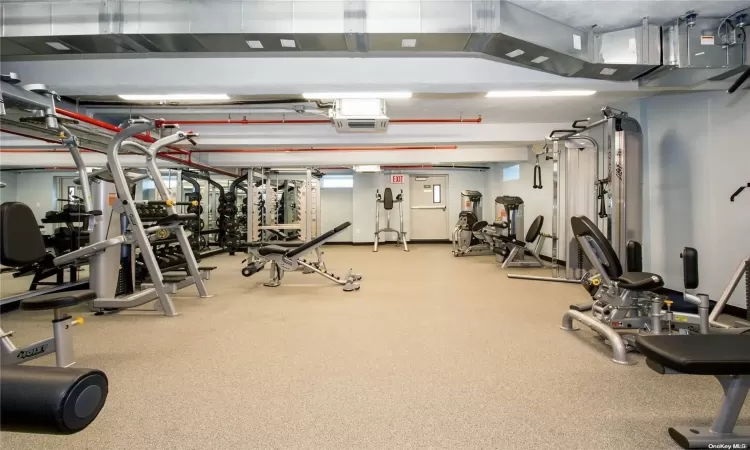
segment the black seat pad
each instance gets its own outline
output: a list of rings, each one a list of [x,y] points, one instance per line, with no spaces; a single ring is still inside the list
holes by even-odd
[[[479,221],[474,223],[471,227],[471,231],[476,232],[481,230],[488,226],[488,222],[486,221]]]
[[[263,256],[274,254],[280,254],[282,255],[291,249],[277,245],[267,245],[262,247],[258,251],[258,253]]]
[[[750,375],[750,335],[746,334],[735,335],[723,334],[717,334],[697,335],[639,335],[636,339],[636,345],[639,351],[652,361],[671,369],[687,374],[710,375]]]
[[[614,280],[618,281],[620,287],[634,291],[649,291],[663,287],[664,283],[662,277],[656,274],[645,272],[626,272]]]
[[[79,290],[77,291],[72,291],[42,295],[23,300],[21,301],[20,306],[22,310],[44,310],[62,308],[74,306],[84,302],[90,301],[96,299],[96,292],[89,290]]]
[[[17,202],[7,202],[0,205],[0,264],[11,267],[19,267],[34,263],[44,258],[47,253],[45,246],[44,239],[31,209],[23,203]]]

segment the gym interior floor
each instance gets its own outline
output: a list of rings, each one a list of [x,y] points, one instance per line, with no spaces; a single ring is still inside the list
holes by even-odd
[[[87,323],[74,331],[78,366],[104,369],[110,380],[110,396],[99,418],[87,429],[71,437],[4,433],[0,436],[6,449],[41,449],[372,448],[578,448],[659,449],[678,448],[667,435],[668,425],[710,424],[721,398],[721,387],[712,376],[661,376],[647,368],[640,355],[629,355],[640,363],[623,367],[610,361],[608,348],[588,329],[569,334],[557,328],[568,304],[587,300],[584,290],[576,285],[510,280],[491,256],[453,258],[447,245],[412,245],[408,254],[391,245],[375,253],[365,246],[326,246],[326,264],[337,274],[351,267],[364,275],[361,291],[348,293],[319,276],[288,273],[281,288],[264,288],[267,271],[245,279],[240,274],[242,255],[213,257],[210,264],[219,266],[208,285],[215,298],[197,299],[190,287],[174,297],[181,316],[170,318],[136,310],[98,318],[81,309]],[[17,311],[2,316],[4,329],[16,331],[16,342],[26,344],[50,333],[49,315]],[[750,425],[750,412],[746,407],[739,424]],[[37,363],[54,364],[50,356]]]

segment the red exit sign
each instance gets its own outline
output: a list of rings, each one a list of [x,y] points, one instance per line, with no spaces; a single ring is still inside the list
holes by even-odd
[[[404,182],[404,175],[391,175],[391,184],[403,184]]]

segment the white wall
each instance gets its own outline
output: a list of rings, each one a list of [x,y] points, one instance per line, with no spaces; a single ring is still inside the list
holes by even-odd
[[[486,200],[489,171],[447,169],[443,170],[408,171],[400,172],[405,175],[403,184],[390,184],[390,173],[354,173],[354,186],[352,190],[342,189],[321,189],[321,196],[324,231],[347,220],[352,222],[352,233],[348,240],[356,243],[373,242],[375,227],[375,193],[377,189],[382,193],[385,188],[390,187],[395,195],[404,190],[404,199],[402,206],[404,213],[404,229],[409,239],[411,233],[410,208],[410,184],[414,174],[448,175],[447,206],[447,229],[451,230],[456,221],[461,208],[460,192],[467,189],[478,190],[484,194]],[[398,208],[394,206],[391,221],[391,228],[398,228]],[[485,206],[484,214],[487,221],[492,219],[492,206]],[[385,213],[381,209],[380,220],[380,227],[385,227]],[[351,191],[351,197],[347,198],[345,194],[333,191]],[[346,241],[344,232],[338,241]],[[346,216],[346,211],[350,211],[350,216]],[[335,220],[329,219],[332,213]],[[343,205],[348,200],[350,205]]]
[[[41,226],[41,221],[45,216],[46,212],[58,209],[59,204],[57,201],[55,177],[62,176],[75,176],[75,173],[59,172],[19,172],[17,180],[17,189],[16,200],[26,204],[32,209],[37,221]],[[57,225],[53,224],[49,224],[45,226],[47,232],[52,232]]]
[[[353,188],[321,188],[321,203],[322,227],[321,234],[347,221],[352,221],[353,215]],[[354,226],[348,228],[338,235],[331,239],[332,242],[353,242]]]
[[[8,171],[0,172],[0,180],[6,184],[5,188],[0,189],[0,203],[8,202],[12,201],[16,201],[17,195],[17,180],[18,174],[15,172]]]
[[[650,213],[647,219],[650,238],[648,244],[650,253],[644,263],[645,269],[663,275],[669,288],[678,289],[682,288],[680,252],[685,245],[695,247],[700,255],[701,292],[708,293],[713,300],[718,298],[740,260],[750,255],[750,193],[745,193],[733,203],[728,198],[739,186],[750,182],[750,148],[747,131],[750,121],[750,95],[741,92],[729,97],[724,93],[697,93],[655,97],[643,101],[647,127],[648,148],[646,173],[649,188],[646,200]],[[732,299],[731,304],[744,307],[744,286],[739,286]]]

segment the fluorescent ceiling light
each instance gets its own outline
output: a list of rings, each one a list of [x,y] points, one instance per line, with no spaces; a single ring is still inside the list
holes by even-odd
[[[353,166],[354,171],[360,173],[368,173],[381,172],[381,167],[378,165],[357,165]]]
[[[225,94],[146,94],[127,94],[123,95],[118,95],[119,98],[129,101],[178,101],[201,100],[229,100],[229,96]]]
[[[295,40],[287,39],[280,39],[281,46],[287,48],[292,48],[296,47],[296,45]]]
[[[249,47],[253,49],[262,49],[264,48],[261,42],[262,41],[254,40],[248,40],[246,42]]]
[[[50,41],[52,42],[46,42],[47,45],[57,50],[62,51],[68,51],[71,49],[70,48],[60,43],[55,41]]]
[[[618,69],[610,68],[605,68],[600,71],[600,73],[601,75],[610,76],[614,74],[617,70]]]
[[[540,56],[535,58],[530,61],[531,63],[538,64],[543,62],[549,59],[548,57],[544,56]]]
[[[594,95],[597,91],[583,90],[561,90],[539,91],[525,91],[520,90],[516,91],[492,91],[487,93],[485,97],[492,98],[509,98],[532,97],[559,97],[582,96],[589,96]]]
[[[506,54],[506,56],[510,58],[514,58],[524,54],[525,53],[524,51],[520,49],[517,49]]]
[[[381,99],[401,99],[412,98],[412,92],[343,92],[341,93],[303,93],[302,96],[306,99],[312,100],[325,99],[370,99],[374,98]]]
[[[401,46],[404,48],[414,48],[416,45],[416,39],[402,39]]]

